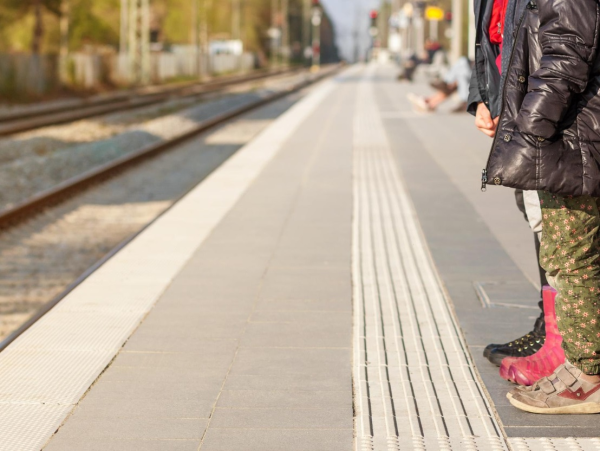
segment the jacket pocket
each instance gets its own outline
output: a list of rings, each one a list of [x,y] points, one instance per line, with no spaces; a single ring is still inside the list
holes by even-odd
[[[560,135],[554,140],[547,140],[540,148],[538,189],[561,195],[583,195],[583,181],[582,177],[584,172],[582,158],[582,153],[580,145],[577,139],[573,139],[564,135]]]
[[[527,71],[519,68],[515,68],[510,75],[509,86],[526,95],[528,88],[528,75]]]

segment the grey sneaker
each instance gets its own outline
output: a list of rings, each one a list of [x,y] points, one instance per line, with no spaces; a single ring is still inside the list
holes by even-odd
[[[582,371],[567,362],[558,367],[552,375],[542,378],[530,387],[518,387],[512,390],[507,396],[511,404],[517,408],[531,413],[548,414],[587,414],[600,413],[600,383],[591,383],[581,379]]]

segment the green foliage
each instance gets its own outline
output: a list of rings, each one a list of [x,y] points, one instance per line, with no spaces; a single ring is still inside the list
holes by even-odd
[[[71,49],[78,50],[86,45],[97,46],[101,45],[114,47],[118,46],[119,38],[120,4],[119,0],[95,0],[91,2],[88,0],[71,0],[69,44]]]
[[[59,20],[61,13],[61,1],[69,1],[70,10],[70,48],[79,49],[85,45],[115,45],[118,41],[118,33],[120,4],[120,0],[39,0],[42,8],[43,33],[42,38],[42,52],[47,53],[57,53],[59,43]],[[17,52],[28,51],[33,37],[34,21],[34,8],[37,0],[0,0],[0,52]]]
[[[34,6],[39,1],[42,7],[43,33],[41,37],[41,48],[43,53],[58,53],[60,40],[59,23],[62,1],[68,1],[70,8],[69,21],[69,47],[71,51],[78,51],[88,46],[97,46],[117,48],[119,40],[120,10],[121,4],[120,0],[0,0],[0,53],[23,52],[30,52],[35,23]],[[193,26],[195,17],[194,4],[198,6],[198,16],[201,16],[202,8],[206,8],[208,25],[207,35],[212,39],[231,37],[232,17],[232,0],[150,0],[152,12],[152,26],[160,29],[160,40],[166,43],[181,44],[190,44],[194,42]],[[269,42],[266,34],[271,22],[271,0],[242,0],[241,33],[247,50],[267,54]],[[289,0],[290,11],[300,10],[303,0]]]
[[[162,28],[162,34],[161,38],[168,43],[181,44],[188,44],[193,42],[193,33],[192,29],[194,20],[194,2],[191,0],[165,0],[162,2],[156,2],[153,6],[155,9],[156,25]],[[198,0],[199,4],[203,0]]]

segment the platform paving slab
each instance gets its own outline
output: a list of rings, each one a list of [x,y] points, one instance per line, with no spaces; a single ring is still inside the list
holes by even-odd
[[[478,193],[478,179],[489,143],[473,129],[471,117],[415,114],[405,98],[410,90],[426,92],[426,86],[397,83],[393,65],[351,68],[323,91],[311,110],[287,135],[281,127],[268,130],[276,149],[227,210],[219,209],[219,199],[201,198],[222,215],[202,240],[198,241],[158,297],[137,328],[108,366],[81,400],[46,418],[56,428],[69,411],[70,415],[44,449],[53,450],[259,450],[364,451],[463,449],[535,451],[600,449],[595,417],[534,416],[510,408],[504,395],[511,387],[480,354],[487,342],[508,340],[529,329],[536,315],[537,275],[531,234],[507,189]],[[239,167],[222,177],[234,182],[245,174]],[[476,289],[479,283],[491,304],[485,305]],[[139,281],[162,275],[157,268]],[[31,335],[30,343],[42,343],[41,336]],[[87,287],[90,293],[100,290],[100,283]],[[178,260],[172,255],[162,263],[170,265]],[[121,264],[134,265],[135,259],[124,259]]]
[[[108,440],[102,439],[93,440],[85,439],[70,439],[68,440],[59,440],[46,449],[53,449],[63,451],[129,451],[133,450],[156,451],[197,451],[200,441],[198,440],[184,440],[180,439],[174,440],[147,440],[125,439],[112,439]]]
[[[347,450],[352,449],[353,444],[352,437],[352,429],[308,430],[282,429],[227,429],[211,428],[208,433],[201,449],[211,451],[225,451],[243,449],[247,451],[279,451],[283,449],[291,451],[312,451]]]
[[[352,111],[350,86],[332,92],[327,109],[319,109],[290,137],[280,151],[183,267],[107,371],[102,375],[45,449],[58,449],[70,440],[137,438],[142,428],[168,418],[174,427],[147,433],[155,439],[202,439],[201,449],[292,449],[335,450],[351,447],[353,432],[351,365],[351,342],[351,163],[339,165],[334,162],[350,160],[351,146],[337,138]],[[111,436],[106,424],[113,414],[130,415]],[[329,321],[314,319],[328,311],[327,304],[348,306],[329,313]],[[312,302],[312,307],[295,312],[294,300]],[[278,308],[259,310],[263,301],[267,303],[276,298]],[[159,371],[148,383],[147,368]],[[334,184],[335,188],[315,191],[314,187]],[[206,370],[209,377],[195,381]],[[235,445],[243,435],[243,446]],[[178,371],[168,371],[172,364]]]

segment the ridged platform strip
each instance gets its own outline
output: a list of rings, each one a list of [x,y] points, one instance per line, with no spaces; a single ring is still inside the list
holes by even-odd
[[[370,72],[359,87],[354,128],[354,188],[355,192],[353,262],[354,300],[354,373],[357,438],[356,451],[411,450],[503,450],[508,449],[474,372],[474,367],[442,289],[392,154],[377,106]]]

